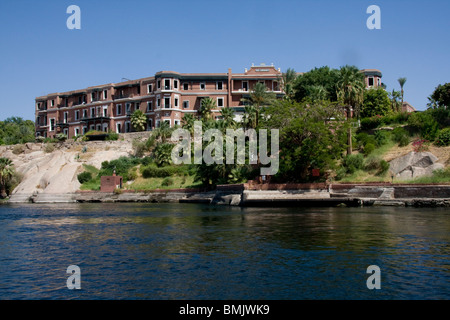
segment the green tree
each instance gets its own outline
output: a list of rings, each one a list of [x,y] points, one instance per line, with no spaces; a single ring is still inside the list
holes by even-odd
[[[293,99],[295,95],[294,87],[295,81],[296,81],[298,76],[294,69],[290,68],[288,68],[285,73],[283,73],[280,79],[278,79],[279,83],[281,84],[281,88],[282,90],[285,94],[285,99]]]
[[[389,96],[391,101],[391,105],[392,111],[398,113],[402,111],[402,106],[400,101],[401,97],[401,92],[397,91],[394,88],[390,94],[389,92]]]
[[[276,95],[272,92],[267,91],[267,87],[262,83],[256,83],[253,89],[250,93],[249,98],[244,98],[243,101],[245,105],[246,103],[244,118],[244,125],[248,128],[257,128],[259,123],[261,109],[271,105],[276,101]]]
[[[12,145],[13,144],[21,144],[35,141],[35,126],[33,121],[29,120],[24,120],[19,117],[11,117],[0,122],[0,144]]]
[[[372,88],[364,91],[364,100],[363,105],[361,109],[361,117],[370,117],[378,115],[383,116],[388,115],[391,110],[391,101],[388,94],[384,89],[380,88]]]
[[[194,123],[196,120],[195,116],[194,115],[190,113],[187,113],[183,116],[182,121],[182,128],[187,130],[190,132],[191,136],[194,134]]]
[[[334,168],[336,160],[340,159],[344,147],[346,124],[339,106],[335,102],[323,101],[311,103],[282,100],[271,107],[267,108],[262,125],[268,128],[279,129],[280,139],[280,169],[275,178],[284,182],[291,181],[304,182],[312,180],[311,169],[320,169],[322,173],[329,169]]]
[[[206,121],[212,119],[213,115],[212,109],[213,111],[216,107],[216,101],[213,99],[209,97],[208,97],[201,99],[201,105],[199,110],[202,120]]]
[[[401,104],[403,108],[404,98],[404,86],[407,80],[407,78],[405,77],[400,77],[398,80],[398,82],[401,88]]]
[[[172,160],[171,153],[174,146],[173,144],[169,143],[160,143],[155,147],[154,154],[155,161],[158,166],[164,166],[172,164]]]
[[[439,85],[437,86],[432,94],[429,99],[435,102],[434,106],[432,107],[437,108],[441,108],[446,109],[450,107],[450,83],[447,83],[443,85]]]
[[[6,198],[7,196],[6,190],[7,184],[9,180],[12,176],[14,172],[13,165],[12,161],[9,159],[1,156],[0,161],[0,197],[2,198]]]
[[[131,123],[135,130],[139,132],[144,131],[146,126],[147,118],[145,114],[140,110],[135,110],[131,116]]]
[[[235,128],[236,126],[236,122],[234,119],[234,112],[232,108],[222,108],[220,113],[223,121],[226,128]]]
[[[346,65],[348,66],[341,67],[337,84],[337,96],[339,101],[347,110],[347,118],[350,124],[353,112],[359,117],[359,109],[363,102],[365,86],[364,79],[364,75],[354,66],[350,66]],[[348,155],[352,154],[352,137],[351,126],[349,125],[348,130],[347,153]]]
[[[337,91],[336,84],[338,80],[339,76],[339,70],[324,66],[325,67],[317,68],[313,69],[299,76],[296,80],[293,86],[294,92],[294,96],[296,101],[300,102],[308,99],[311,92],[311,87],[319,86],[323,87],[326,93],[326,98],[322,100],[337,101]]]

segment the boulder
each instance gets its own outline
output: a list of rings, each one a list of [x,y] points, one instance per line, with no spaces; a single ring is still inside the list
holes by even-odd
[[[394,177],[401,180],[406,180],[424,176],[431,176],[435,170],[441,169],[445,168],[443,164],[437,163],[438,158],[429,152],[411,152],[406,155],[395,159],[390,162],[390,170]]]

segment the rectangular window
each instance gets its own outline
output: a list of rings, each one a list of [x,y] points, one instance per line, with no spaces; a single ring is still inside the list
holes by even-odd
[[[151,131],[153,127],[153,121],[152,119],[148,119],[147,127],[147,131]]]
[[[108,91],[106,90],[104,90],[103,93],[103,99],[106,100],[108,95]]]
[[[248,91],[248,81],[243,81],[242,83],[242,87],[243,91]]]
[[[147,93],[151,93],[153,91],[152,84],[148,84],[147,87]]]
[[[174,80],[174,89],[178,89],[178,80]]]
[[[83,135],[87,133],[88,131],[88,130],[87,126],[83,126],[82,131]]]
[[[164,88],[165,90],[169,90],[171,89],[170,80],[171,79],[165,79],[164,84]]]
[[[79,120],[80,118],[80,112],[81,111],[77,110],[75,112],[75,120]]]
[[[368,80],[368,86],[371,87],[374,85],[374,78],[373,77],[369,77]]]
[[[116,115],[121,115],[122,113],[122,108],[121,104],[118,104],[116,107]]]
[[[63,124],[64,123],[68,123],[68,112],[64,112]]]
[[[174,107],[177,108],[179,107],[179,99],[180,98],[176,97],[174,99]]]
[[[82,112],[82,118],[88,118],[87,110],[85,108]]]
[[[200,85],[200,90],[205,90],[206,86],[204,82],[201,82]]]
[[[52,118],[50,120],[50,131],[54,131],[55,127],[55,120],[56,119]]]
[[[80,132],[80,129],[79,128],[75,128],[75,136],[79,136]]]
[[[147,104],[147,112],[154,110],[153,109],[153,105],[152,101],[148,101]]]
[[[126,113],[127,115],[131,114],[131,104],[130,103],[126,103]]]
[[[189,91],[189,84],[187,83],[183,83],[183,89],[187,91],[188,89]]]
[[[161,80],[157,80],[157,89],[160,89],[161,87]]]
[[[161,106],[161,101],[160,97],[157,97],[157,108],[160,108]]]
[[[96,101],[96,96],[95,92],[92,92],[91,95],[91,101]]]
[[[217,88],[215,89],[219,90],[223,90],[223,82],[222,81],[218,81],[217,84]]]
[[[170,98],[164,98],[164,108],[170,108]]]
[[[90,108],[90,117],[93,118],[95,117],[95,108]]]
[[[223,107],[224,105],[224,98],[217,98],[217,106],[219,107]]]
[[[185,109],[189,108],[189,101],[187,100],[185,101],[183,101],[183,108]]]

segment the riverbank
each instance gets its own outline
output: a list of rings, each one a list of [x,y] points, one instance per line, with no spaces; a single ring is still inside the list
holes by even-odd
[[[59,203],[82,202],[102,202],[106,203],[115,202],[182,203],[199,203],[217,205],[225,205],[247,207],[274,207],[297,206],[322,207],[347,206],[351,207],[374,206],[442,207],[450,207],[450,185],[428,185],[377,183],[365,184],[332,184],[319,183],[315,184],[248,184],[220,185],[215,190],[209,191],[198,189],[182,189],[139,191],[131,191],[127,190],[110,193],[95,191],[79,191],[71,193],[38,193],[30,197],[24,197],[16,196],[7,203]]]

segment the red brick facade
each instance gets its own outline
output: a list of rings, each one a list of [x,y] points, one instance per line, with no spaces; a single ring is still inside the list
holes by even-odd
[[[250,92],[257,82],[263,82],[268,89],[281,98],[284,94],[281,88],[280,80],[282,72],[273,66],[264,65],[254,66],[242,73],[232,73],[230,68],[227,73],[181,73],[170,71],[161,71],[151,77],[90,87],[85,89],[61,93],[56,93],[36,98],[36,135],[51,137],[58,133],[64,133],[70,138],[83,134],[91,130],[122,133],[133,131],[129,118],[134,111],[139,109],[147,115],[147,131],[159,126],[160,121],[167,121],[172,126],[179,124],[186,113],[196,113],[200,106],[202,98],[209,97],[215,99],[217,108],[214,112],[217,117],[221,108],[233,108],[238,120],[244,109],[243,98],[248,97]],[[381,85],[381,72],[374,69],[361,70],[366,74],[366,83],[369,88],[369,82],[375,87]]]

